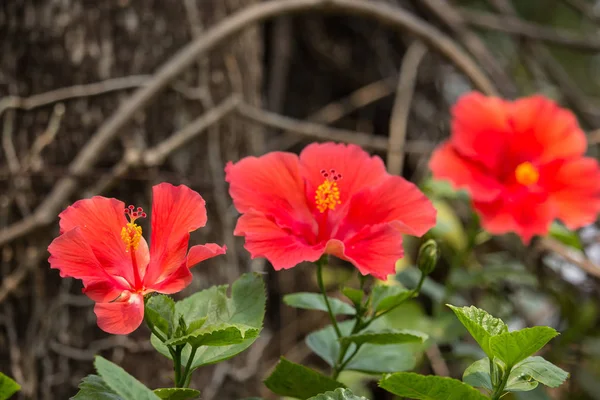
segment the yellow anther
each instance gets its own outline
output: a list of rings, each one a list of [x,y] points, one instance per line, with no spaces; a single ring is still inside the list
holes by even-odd
[[[334,210],[338,204],[341,204],[340,198],[340,194],[339,189],[336,182],[327,179],[316,189],[315,198],[315,202],[318,210],[323,214],[327,209]]]
[[[126,249],[128,252],[131,248],[134,252],[138,248],[142,235],[142,227],[138,225],[133,222],[129,222],[126,226],[123,227],[121,233],[121,238],[126,245]]]
[[[528,186],[532,185],[538,182],[539,178],[539,171],[534,165],[529,162],[523,162],[516,167],[515,173],[515,177],[518,183],[523,185]]]

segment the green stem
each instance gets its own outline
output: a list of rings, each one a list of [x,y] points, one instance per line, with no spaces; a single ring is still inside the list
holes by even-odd
[[[350,343],[345,342],[345,344],[341,345],[339,354],[335,364],[332,370],[332,375],[333,379],[337,379],[339,375],[360,349],[361,345],[357,345],[355,349],[351,355],[346,359],[346,354],[350,346]],[[362,315],[356,314],[356,321],[350,335],[352,335],[360,331],[366,327],[366,325],[362,323]]]
[[[173,353],[174,368],[175,376],[175,387],[178,388],[182,386],[180,386],[181,374],[181,357],[182,347],[178,345]]]
[[[338,366],[333,369],[333,370],[332,376],[335,381],[337,379],[339,375],[345,368],[358,352],[362,345],[362,344],[358,345],[357,345],[355,349],[349,357]],[[345,351],[341,352],[342,356],[337,360],[343,360],[347,351],[346,347]]]
[[[340,330],[328,299],[327,293],[324,284],[323,280],[322,267],[325,262],[324,256],[316,262],[317,268],[317,280],[319,288],[322,292],[329,316],[338,338],[343,337]]]
[[[416,287],[412,291],[411,296],[407,297],[405,301],[401,302],[379,314],[375,315],[361,326],[360,329],[364,329],[377,319],[394,310],[398,307],[402,305],[406,301],[413,298],[418,295],[426,278],[425,274],[421,273],[420,279]]]
[[[184,372],[181,378],[183,382],[181,382],[180,387],[184,387],[185,388],[189,386],[189,383],[191,379],[191,365],[194,359],[196,351],[197,351],[197,347],[192,347],[192,349],[189,356],[188,361],[185,367]]]
[[[497,400],[501,398],[508,380],[510,370],[505,371],[505,372],[499,385],[495,387],[495,389],[491,397],[491,400]]]
[[[494,363],[491,358],[488,358],[489,362],[489,366],[491,382],[492,382],[492,387],[495,387],[498,383],[496,377],[497,379],[497,376],[495,372],[495,367]]]

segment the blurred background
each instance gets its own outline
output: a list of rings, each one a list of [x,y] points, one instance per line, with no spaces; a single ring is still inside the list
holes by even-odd
[[[65,399],[75,394],[79,380],[92,371],[93,356],[101,353],[153,388],[170,384],[172,366],[149,346],[149,332],[143,327],[129,336],[108,336],[97,327],[91,301],[81,294],[81,282],[61,278],[47,264],[47,246],[58,233],[57,214],[76,199],[101,194],[150,209],[150,186],[163,181],[187,184],[207,199],[209,224],[191,237],[194,243],[215,242],[228,245],[229,252],[194,269],[195,280],[185,293],[232,281],[245,271],[264,271],[269,297],[265,328],[259,340],[248,350],[230,361],[195,372],[192,386],[202,390],[202,399],[238,399],[254,396],[275,399],[261,383],[280,356],[318,368],[326,367],[303,343],[307,333],[327,324],[327,314],[295,310],[281,303],[282,295],[297,291],[318,291],[310,265],[276,273],[264,260],[250,260],[241,240],[232,236],[237,216],[229,198],[223,170],[226,161],[276,150],[297,152],[315,139],[357,143],[386,160],[389,171],[415,182],[435,201],[440,222],[430,235],[440,241],[444,256],[421,297],[388,317],[399,327],[414,327],[429,333],[432,339],[422,348],[413,349],[416,372],[461,378],[463,369],[482,355],[443,303],[474,304],[505,320],[513,328],[546,323],[562,332],[545,350],[544,356],[572,374],[568,382],[556,390],[537,389],[512,399],[600,399],[599,234],[594,225],[574,234],[555,224],[550,241],[524,247],[515,236],[490,237],[480,231],[464,194],[452,192],[446,184],[430,181],[427,163],[432,149],[449,135],[449,109],[460,94],[473,89],[510,98],[541,92],[574,111],[589,137],[589,155],[597,156],[600,136],[600,50],[600,2],[591,0],[250,0],[5,0],[0,1],[0,228],[0,369],[23,385],[19,399]],[[393,398],[378,389],[372,376],[346,372],[341,378],[358,393],[375,400]],[[386,283],[411,285],[417,276],[411,264],[420,241],[406,239],[407,257],[398,264],[399,275]],[[339,262],[326,278],[332,296],[339,296],[339,287],[357,278],[352,268]]]

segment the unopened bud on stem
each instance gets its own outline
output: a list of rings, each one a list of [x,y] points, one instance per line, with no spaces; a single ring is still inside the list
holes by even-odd
[[[418,267],[424,275],[428,275],[432,273],[435,268],[440,256],[440,252],[436,242],[432,239],[429,239],[420,247],[417,260],[417,265]]]

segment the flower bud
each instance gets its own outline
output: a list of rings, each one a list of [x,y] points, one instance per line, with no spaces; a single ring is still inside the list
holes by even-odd
[[[417,260],[417,265],[418,267],[424,275],[428,275],[432,273],[435,268],[437,263],[440,256],[440,252],[436,242],[432,239],[429,239],[420,247]]]

